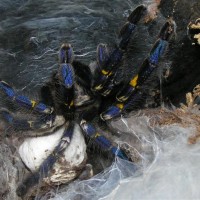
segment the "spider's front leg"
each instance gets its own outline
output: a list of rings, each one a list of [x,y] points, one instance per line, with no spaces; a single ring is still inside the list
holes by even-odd
[[[134,31],[139,21],[147,14],[147,10],[145,6],[144,5],[140,5],[132,12],[128,18],[128,21],[122,28],[119,35],[120,41],[116,48],[110,48],[106,45],[102,44],[99,44],[97,48],[97,67],[94,74],[94,78],[92,88],[92,90],[99,93],[104,96],[105,96],[109,95],[115,85],[116,73],[118,69],[118,65],[121,61],[124,53],[125,52],[132,34]]]
[[[61,156],[61,155],[65,149],[70,143],[71,140],[74,127],[74,123],[72,123],[67,127],[69,128],[65,129],[63,134],[58,144],[54,149],[50,155],[43,161],[39,167],[34,173],[30,175],[18,186],[17,191],[18,196],[23,196],[27,193],[29,189],[39,183],[39,181],[43,179],[44,178],[48,177],[50,171],[53,167],[59,156]],[[24,159],[24,157],[21,158]]]
[[[87,140],[89,140],[90,144],[94,145],[94,146],[102,152],[106,152],[111,155],[116,156],[122,159],[128,160],[128,158],[124,151],[118,147],[117,144],[115,144],[102,134],[96,129],[94,124],[93,124],[92,120],[94,117],[94,112],[95,114],[94,108],[83,113],[80,123],[80,125],[82,129]]]
[[[5,95],[7,99],[22,108],[25,108],[29,110],[37,112],[43,114],[51,114],[53,112],[53,108],[44,104],[45,103],[37,102],[34,100],[29,99],[29,98],[23,95],[19,95],[9,84],[4,81],[0,81],[0,91]]]
[[[34,100],[32,100],[26,96],[19,94],[7,83],[3,81],[0,81],[0,90],[2,95],[5,96],[6,101],[10,102],[13,105],[25,110],[25,112],[17,112],[13,113],[6,109],[1,109],[0,112],[0,116],[3,121],[4,121],[16,131],[27,131],[36,130],[35,135],[39,135],[43,133],[39,131],[47,130],[58,124],[58,117],[55,116],[53,111],[54,111],[53,107],[49,106],[48,106],[42,102],[38,102]],[[27,111],[31,111],[31,113],[27,113]],[[29,135],[28,131],[26,134]]]
[[[169,41],[174,33],[176,27],[174,21],[170,20],[163,25],[163,26],[159,34],[158,39],[155,43],[151,51],[149,56],[145,59],[143,63],[139,69],[139,71],[129,82],[116,96],[117,102],[100,115],[102,119],[103,120],[107,120],[120,116],[121,113],[127,110],[131,110],[135,103],[139,103],[137,102],[142,98],[143,94],[140,90],[140,88],[150,76],[151,74],[158,66],[159,61],[163,56],[166,51]]]
[[[53,78],[53,80],[55,88],[55,95],[53,95],[55,99],[54,100],[56,105],[55,106],[60,113],[66,118],[69,119],[73,118],[74,113],[75,109],[74,102],[74,88],[75,80],[74,69],[72,65],[74,55],[72,46],[69,44],[63,44],[60,49],[59,53],[59,57],[60,65],[57,73]]]
[[[77,177],[81,174],[85,167],[86,157],[86,148],[80,127],[74,121],[70,121],[68,126],[65,125],[58,130],[52,135],[39,138],[35,138],[34,141],[29,140],[20,147],[19,152],[22,159],[25,164],[32,172],[32,174],[28,175],[20,185],[18,186],[17,191],[18,196],[22,197],[25,196],[28,191],[36,186],[40,181],[44,183],[51,184],[57,184],[66,183],[72,180]],[[31,151],[29,156],[26,152],[27,144],[31,148],[35,147],[34,146],[36,142],[39,149],[32,149],[32,153]],[[44,144],[44,140],[48,140],[48,144]],[[40,146],[42,143],[47,147]]]
[[[24,116],[21,114],[12,113],[6,109],[1,109],[0,112],[0,116],[3,121],[4,121],[16,131],[29,131],[34,130],[36,131],[49,129],[55,125],[55,116],[53,115],[47,115],[33,116],[32,118],[26,115]],[[40,135],[40,134],[36,132],[32,135]],[[26,136],[31,135],[28,133],[26,133]]]

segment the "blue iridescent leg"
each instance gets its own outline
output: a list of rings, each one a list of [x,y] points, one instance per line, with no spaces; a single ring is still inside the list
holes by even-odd
[[[165,53],[168,46],[168,43],[170,39],[174,33],[175,29],[175,25],[173,21],[167,21],[163,26],[159,34],[159,38],[155,43],[151,51],[149,56],[144,61],[139,70],[138,74],[135,75],[130,81],[123,89],[121,92],[116,95],[116,97],[117,101],[121,102],[125,102],[135,90],[139,87],[149,78],[151,74],[158,66],[159,61],[163,56]]]
[[[72,118],[73,118],[74,108],[75,110],[74,103],[74,88],[75,80],[74,73],[74,69],[72,65],[73,59],[73,49],[71,45],[69,44],[63,44],[60,49],[59,54],[60,66],[57,73],[54,78],[53,82],[55,82],[56,98],[56,102],[59,102],[58,108],[67,119]]]
[[[65,130],[61,139],[59,143],[55,148],[51,154],[45,159],[37,171],[28,176],[18,187],[16,191],[18,196],[22,197],[25,196],[29,189],[33,187],[37,184],[39,183],[39,181],[48,176],[50,171],[53,167],[58,158],[62,155],[63,152],[70,143],[73,135],[74,127],[75,124],[72,120],[69,125]]]
[[[128,158],[124,152],[120,149],[112,144],[106,137],[98,133],[96,129],[92,123],[85,121],[87,120],[82,119],[80,123],[80,125],[86,136],[87,137],[92,140],[92,142],[99,146],[99,148],[103,151],[108,151],[112,154],[116,156],[121,158],[122,159],[128,160]]]
[[[53,112],[53,108],[46,105],[40,102],[35,102],[37,101],[32,100],[27,97],[23,95],[18,95],[11,86],[7,83],[3,81],[0,81],[0,90],[8,99],[9,100],[15,103],[21,107],[44,114],[51,114]]]
[[[107,47],[107,45],[103,44],[99,44],[97,48],[97,66],[95,71],[94,76],[92,87],[93,90],[99,92],[103,89],[107,81],[112,77],[116,70],[116,65],[121,61],[123,54],[124,53],[117,48],[115,49],[114,50]]]
[[[72,63],[74,58],[74,54],[73,49],[71,45],[72,44],[62,44],[60,49],[59,52],[59,62],[62,63]]]
[[[52,125],[55,118],[54,115],[51,115],[39,116],[35,119],[31,120],[32,119],[20,119],[12,114],[7,110],[5,109],[1,109],[0,112],[0,116],[2,120],[3,120],[9,125],[16,131],[20,131],[35,130],[42,130],[46,129],[51,128]]]
[[[137,24],[147,13],[147,9],[144,5],[140,5],[130,14],[128,18],[128,22],[121,28],[119,36],[120,38],[119,48],[125,50],[127,47],[132,34],[135,29]]]
[[[114,85],[110,84],[108,80],[112,80],[117,70],[118,66],[118,65],[122,59],[122,57],[131,37],[131,36],[135,29],[137,23],[143,18],[146,13],[146,7],[142,5],[140,6],[139,6],[132,12],[128,18],[128,21],[122,28],[119,35],[120,39],[119,45],[115,48],[113,49],[109,49],[106,45],[100,44],[97,48],[97,68],[95,72],[94,81],[92,88],[93,90],[98,92],[103,95],[106,96],[110,93],[113,88]],[[109,88],[105,86],[109,84]],[[103,92],[100,90],[104,89],[104,91]]]

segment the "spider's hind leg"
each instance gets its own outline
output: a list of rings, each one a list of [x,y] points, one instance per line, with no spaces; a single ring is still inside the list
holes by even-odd
[[[140,5],[132,12],[128,18],[128,22],[124,24],[124,25],[121,29],[119,35],[120,40],[118,44],[114,48],[110,48],[106,45],[102,44],[99,44],[97,48],[97,66],[95,72],[92,89],[97,92],[104,96],[108,96],[114,88],[119,81],[119,76],[117,76],[117,73],[119,69],[119,65],[122,60],[124,53],[126,50],[130,40],[131,36],[140,20],[147,14],[147,9],[144,5]]]
[[[140,68],[139,67],[139,72],[134,76],[133,77],[116,96],[117,101],[104,112],[100,115],[102,120],[109,120],[113,118],[118,117],[125,111],[135,109],[134,107],[137,105],[139,100],[140,100],[140,96],[142,97],[144,93],[141,90],[141,88],[152,73],[158,66],[160,60],[163,56],[165,53],[168,46],[169,41],[174,34],[175,32],[176,26],[173,20],[168,20],[162,27],[158,36],[158,39],[154,44],[149,55],[144,61]]]
[[[144,5],[140,5],[130,14],[128,18],[128,22],[124,24],[120,31],[119,36],[120,40],[119,47],[120,48],[124,50],[126,50],[127,47],[132,34],[140,20],[144,18],[147,14],[147,9]]]

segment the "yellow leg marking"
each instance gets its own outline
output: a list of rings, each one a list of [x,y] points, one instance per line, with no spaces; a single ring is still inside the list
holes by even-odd
[[[31,99],[32,108],[34,108],[36,104],[36,101],[32,100]]]
[[[107,75],[110,76],[112,75],[112,72],[111,72]]]
[[[103,70],[101,71],[103,75],[107,75],[109,72],[105,70]]]
[[[66,103],[63,104],[70,107],[74,105],[74,101],[72,100],[70,104]]]
[[[130,82],[129,84],[134,87],[137,85],[138,75],[136,75]]]
[[[124,104],[122,103],[117,104],[115,105],[122,110],[124,106]]]
[[[70,104],[70,107],[74,105],[73,99]]]
[[[101,83],[100,85],[96,86],[95,89],[96,90],[101,90],[103,87]]]
[[[97,132],[94,137],[95,138],[100,137],[98,136],[102,136]]]
[[[108,76],[112,75],[112,72],[106,71],[107,70],[103,70],[101,71],[103,75],[107,75]]]

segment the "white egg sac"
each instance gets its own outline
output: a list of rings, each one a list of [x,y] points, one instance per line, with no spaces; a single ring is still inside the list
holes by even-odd
[[[78,124],[75,124],[73,135],[70,144],[66,148],[62,155],[59,157],[50,173],[49,172],[49,177],[44,180],[54,183],[65,183],[73,179],[79,175],[85,166],[87,157],[86,154],[86,146],[85,141],[80,128]],[[32,137],[25,139],[19,148],[19,153],[22,160],[27,167],[32,171],[37,170],[45,159],[50,155],[59,142],[65,129],[65,126],[62,127],[50,135],[46,136],[38,137]]]

